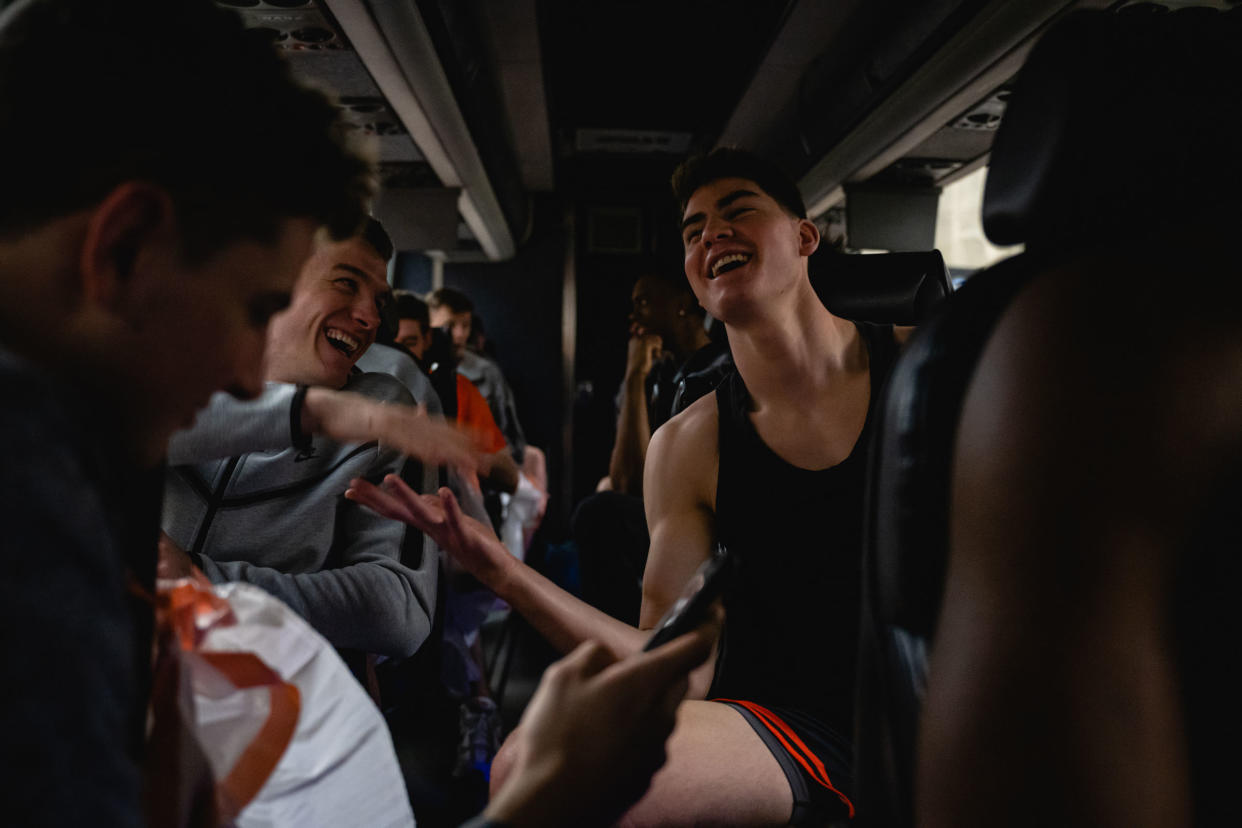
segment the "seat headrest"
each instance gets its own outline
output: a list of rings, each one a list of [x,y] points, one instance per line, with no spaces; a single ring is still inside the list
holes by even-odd
[[[1207,8],[1190,8],[1158,15],[1093,12],[1076,12],[1051,29],[1035,47],[1019,75],[1004,118],[993,145],[983,208],[985,233],[997,245],[1026,243],[1029,249],[1147,236],[1163,226],[1226,209],[1236,213],[1242,196],[1242,154],[1237,146],[1242,110],[1238,79],[1242,77],[1242,7],[1225,12]]]
[[[809,269],[811,283],[821,301],[833,314],[846,319],[882,324],[915,325],[925,320],[953,289],[943,258],[938,250],[926,251],[860,255],[851,255],[822,251],[810,258]]]

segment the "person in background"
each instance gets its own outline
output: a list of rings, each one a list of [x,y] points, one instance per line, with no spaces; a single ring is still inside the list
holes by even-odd
[[[517,463],[522,463],[526,442],[517,414],[512,392],[497,363],[466,348],[474,317],[474,303],[463,293],[451,288],[438,288],[427,297],[432,328],[444,328],[450,336],[459,373],[472,382],[487,401],[496,423],[504,434]]]
[[[650,273],[640,276],[632,289],[629,339],[625,372],[618,396],[617,428],[607,477],[600,481],[597,492],[577,503],[572,519],[572,535],[578,551],[583,599],[612,616],[631,624],[637,624],[642,595],[642,578],[650,542],[643,505],[641,484],[648,447],[653,432],[674,415],[674,399],[682,408],[698,397],[686,395],[687,378],[713,372],[710,382],[695,384],[693,393],[700,395],[712,389],[725,375],[731,364],[726,343],[712,341],[705,327],[706,315],[686,282]]]

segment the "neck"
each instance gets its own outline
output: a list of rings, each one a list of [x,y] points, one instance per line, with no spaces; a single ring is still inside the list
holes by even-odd
[[[775,404],[795,403],[800,406],[820,394],[830,393],[843,375],[865,368],[865,358],[856,326],[852,322],[832,315],[815,296],[808,283],[807,290],[811,295],[793,304],[791,312],[781,314],[781,318],[765,317],[750,320],[743,326],[726,325],[735,363],[757,408]]]

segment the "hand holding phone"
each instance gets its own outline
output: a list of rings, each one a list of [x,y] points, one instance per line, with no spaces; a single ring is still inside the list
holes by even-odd
[[[694,629],[705,620],[709,608],[716,599],[724,594],[731,584],[736,565],[733,557],[725,546],[718,542],[713,556],[698,567],[687,583],[676,601],[658,622],[642,650],[647,651]]]

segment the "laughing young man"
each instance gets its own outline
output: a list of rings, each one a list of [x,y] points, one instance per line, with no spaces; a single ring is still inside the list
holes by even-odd
[[[471,571],[535,625],[555,646],[565,649],[590,636],[620,653],[636,651],[718,539],[740,559],[739,587],[725,600],[726,622],[718,657],[697,671],[669,745],[669,762],[624,822],[630,825],[821,823],[850,816],[850,743],[859,597],[863,471],[871,414],[897,349],[893,331],[836,318],[821,305],[808,280],[807,260],[820,241],[793,182],[747,152],[720,150],[682,166],[673,182],[682,210],[686,275],[702,306],[726,326],[737,369],[714,393],[699,400],[656,432],[649,447],[644,489],[651,540],[639,630],[622,624],[573,598],[505,554],[487,529],[464,518],[449,495],[416,497],[392,477],[380,489],[359,480],[349,496],[431,531]],[[519,733],[497,759],[495,779],[503,781],[506,761],[522,749]]]
[[[390,298],[385,272],[393,247],[378,222],[369,218],[362,234],[343,241],[321,240],[302,270],[289,307],[272,319],[265,354],[265,393],[248,403],[217,395],[191,428],[171,440],[163,524],[167,535],[214,581],[245,581],[259,585],[288,604],[338,648],[404,658],[414,652],[430,632],[438,576],[435,556],[423,555],[413,569],[399,563],[404,529],[342,499],[347,482],[356,475],[376,479],[399,470],[407,453],[432,463],[467,454],[468,439],[416,412],[409,393],[393,376],[355,371],[355,363],[374,340],[381,321],[380,306]]]

